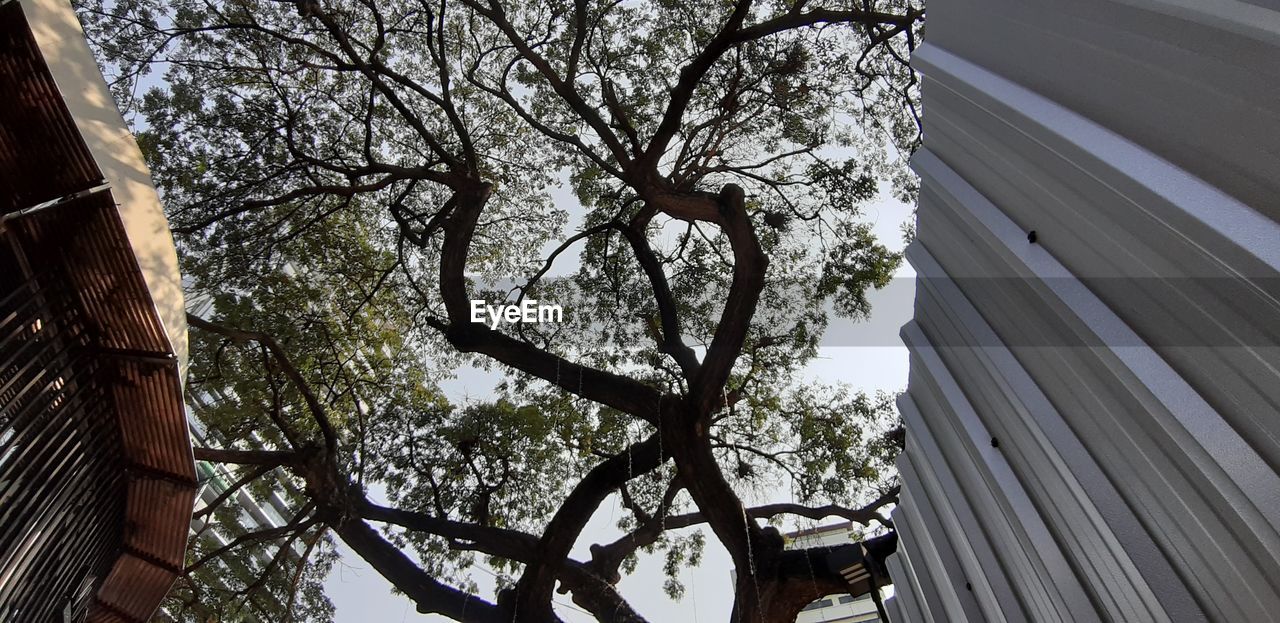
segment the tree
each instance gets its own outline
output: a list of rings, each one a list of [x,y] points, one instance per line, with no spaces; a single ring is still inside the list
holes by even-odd
[[[248,573],[220,597],[254,605],[255,594],[301,591],[295,621],[329,617],[317,580],[326,563],[262,554],[339,538],[425,611],[464,621],[552,621],[556,586],[602,621],[643,621],[614,585],[641,552],[663,552],[671,570],[698,560],[702,542],[683,528],[706,524],[737,567],[734,622],[790,621],[812,599],[849,588],[824,562],[829,549],[790,551],[768,521],[786,515],[891,525],[881,510],[896,499],[891,460],[901,442],[889,398],[796,384],[796,373],[815,353],[831,305],[843,315],[867,315],[866,289],[885,285],[901,258],[877,242],[858,211],[888,179],[903,198],[915,192],[903,162],[918,141],[917,82],[906,61],[923,27],[923,9],[905,0],[760,2],[751,0],[504,3],[500,0],[80,1],[81,16],[123,110],[138,121],[139,138],[174,227],[191,292],[212,305],[210,318],[195,316],[191,388],[220,398],[204,417],[228,444],[196,450],[199,459],[240,466],[240,487],[266,473],[284,473],[297,511],[283,528],[237,536],[229,549],[197,547],[184,603],[197,610],[204,562],[245,548],[270,547],[240,561]],[[464,361],[496,366],[508,376],[497,398],[482,404],[450,405],[435,383]],[[563,323],[489,326],[471,321],[471,300],[516,302],[526,298],[560,302],[569,314]],[[631,510],[616,541],[593,545],[588,561],[568,556],[589,519],[611,494]],[[481,558],[504,576],[495,600],[479,595],[466,573]],[[790,485],[795,502],[747,507],[748,491]],[[568,234],[569,211],[552,197],[564,179],[582,206],[581,225]],[[567,279],[546,276],[573,249],[581,264]],[[164,68],[163,83],[142,92],[156,66]],[[683,590],[673,573],[665,588],[675,597]],[[383,489],[389,506],[370,499]]]

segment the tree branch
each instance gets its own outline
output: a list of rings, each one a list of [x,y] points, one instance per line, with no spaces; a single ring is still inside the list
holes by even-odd
[[[598,464],[583,478],[566,498],[544,530],[538,544],[534,561],[526,567],[517,589],[518,611],[525,613],[542,613],[534,615],[544,617],[550,613],[551,598],[557,569],[563,565],[583,529],[605,498],[632,478],[650,472],[662,464],[661,443],[657,436],[651,436],[643,441],[629,446],[617,455]]]
[[[284,373],[294,384],[306,403],[322,434],[327,452],[333,453],[337,447],[337,435],[327,416],[325,407],[314,393],[300,371],[286,352],[273,337],[262,333],[227,327],[208,321],[188,312],[187,321],[191,326],[223,336],[239,342],[255,341],[268,349],[281,366]]]
[[[436,535],[450,540],[452,547],[474,551],[528,565],[538,562],[538,537],[514,530],[470,524],[434,517],[423,513],[380,506],[367,501],[359,504],[361,516],[371,520],[398,525],[407,529]],[[643,619],[616,590],[614,586],[589,570],[587,565],[567,558],[555,571],[562,583],[573,595],[574,601],[594,614],[598,620],[608,623],[645,623]]]
[[[247,533],[239,536],[228,543],[208,553],[186,567],[185,571],[189,573],[221,555],[245,545],[285,537],[294,533],[303,531],[315,525],[319,521],[314,518],[305,521],[301,520],[315,508],[315,503],[308,503],[302,507],[286,525]]]
[[[498,361],[558,385],[565,391],[620,410],[653,423],[659,396],[657,391],[633,379],[568,361],[551,353],[470,320],[470,301],[466,285],[466,261],[478,217],[488,198],[492,187],[485,185],[457,193],[457,207],[445,225],[446,234],[441,251],[440,288],[450,322],[443,328],[450,343],[460,351],[482,353]]]
[[[506,619],[497,606],[483,599],[442,583],[425,572],[398,548],[387,541],[365,522],[356,517],[348,517],[329,523],[342,540],[398,589],[415,602],[419,613],[438,613],[463,623],[506,623]]]
[[[254,469],[249,471],[228,487],[222,492],[212,501],[203,508],[193,514],[193,519],[199,519],[212,513],[228,498],[250,482],[275,469],[275,466],[269,465],[259,465]]]
[[[235,450],[200,447],[194,447],[193,451],[195,460],[213,462],[263,466],[267,468],[294,465],[301,461],[301,454],[291,451],[251,450]]]
[[[699,363],[693,350],[683,342],[681,325],[675,300],[662,267],[649,244],[641,225],[639,229],[634,224],[621,229],[623,234],[630,244],[634,254],[649,280],[654,297],[658,307],[662,330],[659,342],[660,349],[672,357],[680,367],[687,381],[692,382],[699,370]]]

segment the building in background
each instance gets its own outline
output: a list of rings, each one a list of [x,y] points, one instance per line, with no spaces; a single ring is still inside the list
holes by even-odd
[[[915,317],[901,332],[911,352],[909,389],[899,402],[908,438],[901,458],[902,498],[893,515],[901,545],[888,562],[896,592],[887,605],[892,623],[988,621],[1276,621],[1280,616],[1280,207],[1280,6],[1275,0],[1186,2],[1177,0],[928,0],[928,36],[912,61],[923,74],[924,141],[912,164],[921,177],[917,238],[906,253],[918,275]]]
[[[869,592],[856,598],[849,594],[829,595],[806,606],[796,619],[796,623],[863,623],[880,621],[875,604]],[[857,544],[862,540],[862,533],[850,522],[836,524],[792,532],[785,535],[789,549],[802,549]]]
[[[0,273],[0,621],[31,623],[83,621],[141,623],[149,619],[183,567],[196,478],[182,401],[182,381],[186,358],[186,328],[175,247],[141,154],[114,105],[69,2],[51,0],[0,1]]]

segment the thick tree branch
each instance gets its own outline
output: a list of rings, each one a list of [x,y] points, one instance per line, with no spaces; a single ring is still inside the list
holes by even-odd
[[[896,494],[899,487],[894,487],[892,495],[888,494],[865,506],[855,509],[832,504],[815,507],[811,507],[796,503],[780,503],[758,506],[747,509],[747,515],[754,519],[770,519],[778,515],[787,514],[818,520],[830,517],[839,517],[863,525],[870,525],[872,521],[883,524],[886,518],[879,512],[885,505],[896,502]],[[696,512],[666,518],[665,523],[668,529],[678,529],[704,523],[708,520],[702,512]]]
[[[660,350],[671,356],[680,367],[686,381],[692,382],[698,371],[699,363],[693,350],[683,342],[683,334],[675,300],[662,267],[648,242],[643,227],[639,229],[634,225],[622,228],[623,234],[630,244],[634,254],[649,280],[654,297],[657,304],[662,328],[659,344]]]
[[[436,535],[459,543],[468,549],[511,560],[526,562],[533,559],[538,541],[536,536],[514,530],[468,523],[435,517],[424,513],[382,506],[366,500],[357,501],[357,510],[362,517],[370,520],[397,525],[412,530]]]
[[[728,237],[734,256],[733,274],[726,303],[708,350],[697,376],[690,387],[689,396],[698,418],[709,418],[712,411],[723,402],[724,388],[733,366],[740,354],[765,282],[768,259],[762,251],[744,204],[744,191],[736,185],[730,184],[725,186],[720,195],[720,213],[722,217],[722,226]]]
[[[297,452],[287,451],[253,450],[233,450],[214,448],[194,447],[194,456],[196,460],[213,462],[263,466],[269,468],[280,466],[287,466],[296,464],[303,458]]]
[[[518,611],[534,616],[529,620],[540,620],[550,614],[550,605],[556,572],[564,563],[582,531],[601,503],[614,491],[631,479],[649,472],[662,464],[661,443],[657,436],[651,436],[643,441],[629,446],[617,455],[598,464],[578,483],[566,498],[544,530],[537,547],[535,562],[527,566],[517,588]]]
[[[735,33],[739,30],[750,11],[752,0],[737,0],[732,11],[719,31],[703,48],[696,57],[680,70],[679,77],[676,86],[672,89],[669,101],[662,118],[644,153],[647,164],[655,166],[682,123],[685,112],[697,88],[709,70],[725,51],[735,43]]]
[[[398,548],[390,543],[365,522],[355,517],[336,518],[328,516],[327,521],[342,540],[398,589],[415,602],[420,613],[438,613],[463,623],[506,623],[509,619],[503,616],[500,609],[490,602],[440,582],[425,572]]]
[[[530,565],[538,562],[538,537],[514,530],[470,524],[434,517],[423,513],[374,505],[366,500],[359,505],[361,515],[367,519],[398,525],[407,529],[436,535],[450,540],[453,547],[482,553]],[[608,623],[643,623],[644,619],[636,613],[610,582],[603,579],[582,563],[567,559],[555,571],[564,587],[572,593],[575,602],[592,612],[598,620]]]
[[[457,193],[457,208],[445,224],[445,236],[441,254],[440,285],[450,323],[444,328],[451,345],[463,352],[478,352],[520,370],[556,384],[564,390],[654,423],[659,394],[647,385],[626,377],[568,361],[556,355],[470,320],[470,298],[467,292],[466,261],[479,215],[488,199],[491,187],[486,184]]]

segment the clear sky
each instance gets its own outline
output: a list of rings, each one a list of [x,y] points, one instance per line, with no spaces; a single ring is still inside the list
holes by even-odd
[[[911,317],[914,273],[905,265],[891,286],[871,296],[872,318],[859,326],[839,326],[834,320],[828,334],[845,336],[831,341],[805,371],[806,380],[829,383],[842,382],[869,393],[881,389],[895,392],[905,387],[907,378],[907,352],[898,337],[897,329]],[[675,603],[662,592],[663,575],[661,557],[642,557],[636,573],[623,579],[618,588],[638,612],[651,621],[706,623],[726,621],[733,603],[728,554],[708,530],[702,565],[684,570],[685,597]],[[381,623],[445,621],[444,617],[419,615],[409,600],[391,593],[391,586],[359,557],[340,548],[343,555],[325,586],[337,609],[336,623]],[[894,249],[902,249],[900,225],[910,217],[910,207],[885,196],[866,207],[865,214],[883,243]],[[592,543],[611,541],[620,534],[613,523],[621,509],[614,498],[608,499],[586,528],[573,554],[580,560],[588,559],[587,548]],[[451,401],[483,400],[490,395],[497,377],[479,370],[460,370],[458,377],[441,384]],[[559,615],[568,622],[595,620],[578,610],[567,595],[556,595]],[[482,596],[492,599],[493,578],[478,570],[472,577],[480,585]],[[746,500],[750,505],[790,499],[784,486],[776,489],[776,499]],[[573,270],[571,254],[565,253],[566,267],[557,263],[557,272]],[[556,198],[570,204],[577,204],[567,192],[560,191]],[[812,521],[799,527],[812,527]]]

